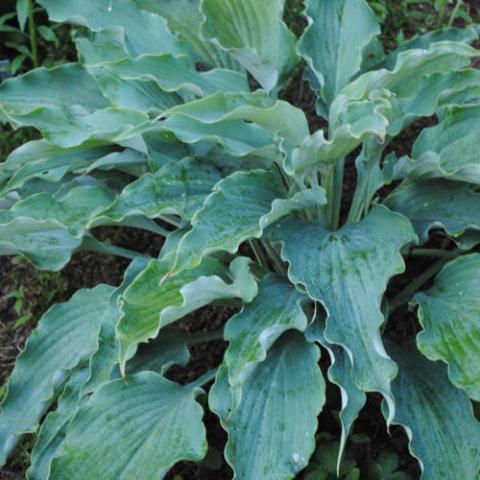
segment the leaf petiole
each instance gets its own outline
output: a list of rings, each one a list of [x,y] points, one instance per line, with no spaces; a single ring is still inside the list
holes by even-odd
[[[413,248],[410,253],[410,255],[420,257],[427,257],[450,258],[456,258],[460,253],[456,250],[451,251],[440,249],[417,248]]]
[[[278,274],[284,277],[288,276],[287,275],[286,268],[279,254],[273,245],[267,240],[263,240],[262,243]]]
[[[399,308],[410,301],[410,300],[418,290],[441,270],[454,256],[450,256],[446,258],[442,258],[433,264],[419,275],[389,302],[389,313],[392,314]],[[459,251],[456,256],[460,256],[463,252]]]
[[[36,26],[35,22],[34,13],[33,0],[28,0],[28,20],[29,32],[31,48],[32,61],[35,68],[39,67],[39,61],[37,41],[36,30]]]
[[[189,345],[195,345],[212,341],[219,340],[224,340],[224,334],[223,330],[217,330],[210,332],[205,332],[192,335],[184,341]]]
[[[217,368],[212,369],[204,374],[188,385],[188,387],[192,388],[193,389],[200,388],[215,378],[216,375],[218,370],[218,366]]]
[[[83,241],[81,245],[77,251],[92,251],[121,257],[133,260],[140,257],[148,257],[147,255],[124,248],[113,245],[109,245],[98,240],[92,236],[85,236]]]
[[[343,185],[344,179],[344,174],[345,160],[341,159],[336,163],[334,171],[333,180],[333,196],[331,202],[331,215],[330,222],[332,230],[337,230],[339,226],[341,206],[342,202]]]

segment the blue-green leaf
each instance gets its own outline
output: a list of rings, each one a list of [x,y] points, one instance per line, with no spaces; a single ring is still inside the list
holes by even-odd
[[[66,427],[77,411],[79,403],[81,390],[90,375],[90,371],[88,367],[80,367],[71,377],[65,386],[57,402],[57,407],[55,411],[49,413],[45,419],[40,430],[31,455],[31,464],[27,472],[27,480],[42,480],[49,477],[52,458],[65,436]]]
[[[320,343],[328,352],[331,360],[331,365],[328,371],[328,377],[330,381],[339,387],[341,394],[341,407],[339,418],[342,429],[337,458],[337,473],[340,471],[342,459],[348,437],[354,423],[365,404],[367,399],[365,393],[359,389],[352,381],[352,363],[346,351],[340,345],[333,345],[327,342],[324,335],[325,327],[325,321],[319,315],[306,331],[306,336],[309,341]]]
[[[274,172],[262,170],[253,170],[246,172],[236,172],[218,183],[215,187],[213,192],[205,201],[202,209],[195,214],[192,219],[192,228],[184,237],[179,245],[176,259],[172,273],[194,267],[199,264],[203,257],[213,252],[224,251],[235,253],[243,241],[253,238],[260,238],[267,227],[289,213],[325,203],[325,197],[323,189],[312,190],[306,195],[302,192],[289,196],[280,176]]]
[[[128,376],[148,370],[164,375],[172,365],[180,365],[184,366],[190,361],[190,354],[186,345],[193,337],[175,328],[165,328],[160,333],[158,337],[146,344],[141,344],[134,356],[127,364],[126,371],[127,376]],[[117,378],[121,374],[118,372]]]
[[[127,217],[135,215],[144,215],[150,218],[154,218],[164,213],[169,214],[177,214],[184,219],[190,219],[194,213],[202,207],[203,202],[214,186],[222,177],[221,172],[212,166],[194,159],[188,158],[181,161],[167,165],[152,173],[148,173],[126,187],[120,194],[112,205],[92,220],[92,225],[99,225],[113,221],[118,223]]]
[[[68,372],[77,366],[82,360],[86,360],[96,350],[99,329],[103,319],[103,312],[107,307],[113,287],[101,285],[91,290],[80,290],[66,303],[54,306],[41,319],[39,325],[27,342],[25,349],[19,357],[8,383],[8,392],[0,411],[0,465],[4,464],[7,456],[15,446],[22,434],[35,431],[41,418],[53,400],[55,394],[68,378]]]
[[[416,35],[411,38],[406,40],[388,55],[383,65],[389,70],[394,68],[399,54],[402,52],[413,49],[428,49],[431,44],[447,41],[454,42],[462,42],[467,44],[471,44],[480,37],[477,32],[474,25],[471,25],[465,28],[448,27],[433,31],[420,35]]]
[[[243,384],[251,371],[255,369],[256,365],[266,358],[268,349],[286,330],[293,329],[301,331],[306,330],[308,319],[302,308],[302,303],[306,303],[308,299],[297,291],[291,284],[273,276],[267,276],[259,285],[259,293],[252,303],[246,305],[240,313],[232,317],[226,324],[224,337],[229,343],[229,347],[225,353],[224,362],[228,370],[229,385],[238,386]]]
[[[415,296],[413,301],[418,307],[418,318],[424,330],[417,335],[417,343],[421,352],[432,360],[442,360],[448,364],[450,377],[454,385],[464,390],[473,400],[480,401],[480,364],[478,360],[480,356],[480,299],[478,294],[480,286],[480,254],[471,254],[457,259],[447,264],[436,277],[432,288]]]
[[[206,432],[202,422],[203,410],[195,400],[198,390],[187,386],[178,385],[153,372],[143,372],[130,377],[128,383],[121,379],[103,385],[79,411],[68,428],[66,437],[60,447],[58,457],[53,460],[50,479],[92,480],[100,478],[107,480],[161,479],[174,464],[181,460],[198,461],[204,457],[207,451]]]
[[[155,83],[163,92],[176,93],[200,97],[209,95],[219,92],[249,92],[246,75],[223,69],[215,69],[204,72],[198,72],[191,60],[184,56],[174,56],[170,54],[144,55],[134,58],[127,58],[114,62],[91,65],[87,65],[88,71],[98,79],[103,69],[105,73],[113,74],[128,82],[141,81],[145,84],[148,81]],[[105,84],[104,92],[109,92],[111,84]]]
[[[400,213],[409,218],[421,240],[426,241],[431,230],[437,228],[443,228],[450,236],[459,237],[468,229],[480,229],[480,195],[474,191],[466,184],[438,179],[424,182],[406,182],[396,189],[385,201],[386,205],[391,209]]]
[[[309,133],[308,123],[305,114],[298,108],[285,101],[274,99],[262,92],[248,93],[236,92],[234,93],[219,93],[175,107],[165,113],[165,116],[180,115],[189,117],[207,124],[219,124],[220,129],[223,122],[240,120],[259,125],[274,136],[279,135],[292,145],[299,145]]]
[[[267,358],[257,365],[243,385],[241,402],[236,409],[232,410],[232,395],[229,389],[227,368],[222,366],[210,393],[209,402],[211,408],[220,418],[223,426],[228,433],[228,441],[225,451],[226,459],[233,469],[237,480],[287,480],[291,479],[305,467],[315,447],[314,435],[317,428],[317,417],[325,402],[325,385],[318,363],[320,353],[317,346],[307,343],[301,334],[293,333],[282,336],[269,351]]]
[[[195,58],[202,64],[209,67],[214,67],[227,68],[231,70],[241,70],[240,65],[225,51],[219,46],[212,42],[205,40],[200,33],[201,27],[204,22],[204,17],[201,11],[201,0],[163,0],[159,2],[155,0],[134,0],[137,5],[146,10],[157,14],[166,19],[170,29],[177,34],[182,42],[188,46],[193,53]]]
[[[76,147],[65,149],[52,145],[43,140],[26,143],[12,152],[4,163],[0,163],[0,181],[7,181],[1,191],[1,195],[20,188],[28,181],[32,179],[40,179],[50,182],[58,182],[69,172],[89,167],[96,161],[116,151],[110,146],[94,143],[89,143]]]
[[[405,428],[410,441],[410,450],[419,461],[422,471],[422,480],[456,480],[477,479],[480,467],[480,425],[474,416],[471,403],[466,395],[454,387],[449,381],[445,366],[438,363],[431,362],[418,353],[414,345],[398,347],[390,346],[389,350],[399,366],[399,375],[391,384],[397,407],[395,422]]]
[[[480,53],[473,48],[463,43],[446,41],[430,44],[426,49],[413,49],[400,53],[392,70],[381,69],[365,73],[346,86],[340,93],[332,105],[332,111],[342,111],[349,102],[369,99],[373,97],[383,97],[392,104],[392,110],[389,116],[390,124],[388,130],[389,135],[394,136],[419,116],[431,116],[441,103],[441,96],[450,92],[440,90],[439,77],[434,74],[451,75],[455,71],[463,69],[469,66],[472,58]],[[453,90],[465,88],[461,85],[469,82],[460,74],[448,87]],[[424,92],[422,96],[418,95],[420,91]]]
[[[321,97],[328,107],[337,95],[361,68],[364,50],[380,32],[378,21],[368,5],[364,0],[307,0],[305,14],[309,23],[300,40],[299,51],[315,74],[321,87]]]
[[[168,275],[172,260],[168,258],[152,261],[125,292],[122,297],[122,309],[123,315],[117,326],[117,334],[120,340],[120,365],[123,372],[127,360],[135,350],[137,345],[157,336],[161,329],[195,310],[216,300],[238,298],[248,302],[254,298],[257,292],[256,282],[249,270],[249,261],[244,257],[239,257],[230,265],[231,283],[227,283],[228,274],[223,264],[208,257],[196,268],[184,271],[173,277]]]
[[[337,162],[355,149],[368,139],[383,143],[387,134],[391,104],[383,98],[354,102],[348,102],[345,97],[341,97],[332,108],[330,119],[330,125],[331,137],[327,139],[323,130],[318,130],[313,134],[305,137],[301,145],[293,151],[292,155],[285,159],[285,169],[290,174],[303,174],[317,170],[324,173]]]
[[[6,81],[0,87],[0,118],[4,121],[8,121],[14,126],[32,126],[41,131],[46,138],[57,145],[67,148],[77,146],[90,139],[111,140],[122,134],[124,140],[129,139],[128,132],[149,120],[146,115],[138,111],[121,108],[110,108],[94,80],[83,67],[76,64],[66,64],[48,70],[43,68],[32,71],[23,76]]]
[[[54,220],[37,221],[28,217],[19,217],[0,220],[0,256],[7,255],[21,255],[28,259],[36,268],[53,271],[57,271],[64,267],[71,257],[73,251],[81,245],[81,238],[71,235],[68,231],[67,227]]]
[[[412,159],[404,158],[402,164],[396,167],[400,173],[400,177],[408,177],[415,180],[441,177],[453,180],[458,180],[476,184],[480,184],[480,171],[478,159],[478,147],[480,143],[480,134],[478,130],[471,127],[480,119],[480,105],[472,105],[456,106],[447,106],[440,112],[438,125],[423,130],[415,143],[412,153]]]
[[[104,209],[112,203],[114,197],[111,193],[99,187],[77,187],[70,190],[67,194],[60,198],[56,198],[48,193],[39,193],[31,196],[26,199],[15,204],[13,208],[5,212],[0,211],[0,220],[2,213],[10,215],[12,218],[29,217],[35,219],[37,222],[51,220],[55,220],[66,227],[71,235],[77,237],[82,237],[86,232],[85,228],[90,219],[98,212]]]
[[[96,32],[115,25],[123,28],[127,45],[131,55],[167,53],[184,53],[175,35],[171,33],[164,19],[156,14],[142,10],[129,0],[85,0],[75,6],[68,0],[37,0],[47,10],[50,19],[57,22],[69,22],[87,27]]]
[[[114,368],[118,362],[118,343],[115,338],[115,326],[121,314],[117,301],[121,294],[134,279],[146,266],[146,259],[139,257],[130,264],[126,271],[122,284],[109,294],[108,304],[104,311],[101,325],[98,334],[97,349],[90,358],[87,366],[83,362],[72,375],[62,392],[57,403],[57,408],[48,414],[41,427],[31,457],[31,464],[26,477],[30,480],[42,480],[48,477],[52,461],[56,454],[59,446],[65,436],[67,427],[83,401],[102,384],[110,381]],[[169,348],[170,355],[159,355],[158,361],[162,358],[168,362],[174,362],[174,351],[178,352],[179,348]],[[181,353],[178,358],[182,360]]]
[[[266,0],[259,2],[252,0],[204,0],[201,5],[202,12],[206,18],[202,28],[203,37],[212,41],[226,51],[255,77],[266,91],[272,90],[286,73],[293,67],[297,60],[295,49],[295,38],[282,21],[282,17],[284,4],[283,0]]]
[[[375,206],[369,215],[358,223],[346,226],[335,232],[329,232],[319,223],[308,223],[292,218],[286,220],[272,231],[273,240],[282,243],[282,257],[290,264],[289,277],[293,283],[303,285],[312,299],[319,302],[325,307],[327,314],[325,337],[331,345],[339,345],[345,349],[352,363],[352,381],[362,391],[379,391],[389,403],[391,420],[395,409],[390,383],[397,373],[397,367],[385,352],[379,329],[385,319],[381,311],[381,300],[391,277],[404,271],[404,263],[399,251],[403,246],[416,240],[411,224],[405,217],[391,212],[383,206]]]
[[[352,99],[368,98],[372,92],[387,89],[394,93],[398,98],[403,99],[414,96],[424,78],[433,74],[442,72],[446,73],[470,66],[470,59],[478,54],[477,50],[463,43],[446,41],[431,44],[426,48],[408,50],[400,53],[392,70],[381,69],[365,73],[350,83],[340,93]]]

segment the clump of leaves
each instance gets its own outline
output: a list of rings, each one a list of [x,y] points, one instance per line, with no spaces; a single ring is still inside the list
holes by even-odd
[[[207,401],[229,436],[224,455],[238,479],[291,479],[307,466],[314,451],[318,414],[324,409],[326,379],[342,391],[341,430],[336,457],[339,470],[348,435],[370,391],[383,396],[385,423],[404,426],[425,479],[474,480],[480,468],[480,427],[473,414],[471,400],[480,401],[479,269],[478,167],[480,72],[469,67],[479,52],[468,44],[478,39],[475,29],[447,29],[416,38],[395,51],[385,53],[377,38],[380,30],[376,17],[363,0],[307,1],[304,14],[309,24],[298,40],[284,25],[282,0],[241,0],[88,0],[74,5],[67,0],[41,0],[52,20],[88,26],[90,34],[75,38],[80,62],[31,72],[0,86],[0,118],[14,126],[34,126],[44,137],[16,149],[1,167],[0,254],[23,256],[39,269],[60,270],[77,251],[92,250],[132,258],[122,285],[80,290],[68,302],[54,306],[46,313],[18,359],[0,415],[0,463],[4,463],[24,433],[38,432],[28,475],[30,479],[161,479],[177,461],[201,461],[208,452],[202,407],[196,400],[213,378]],[[216,338],[229,341],[222,364],[184,386],[164,377],[171,366],[187,364],[190,345]],[[318,96],[317,111],[328,123],[328,129],[311,132],[303,110],[276,97],[302,57],[311,86]],[[139,228],[166,237],[158,259],[98,240],[95,228],[104,225]],[[199,336],[179,332],[174,323],[209,303],[242,307],[221,330]],[[392,313],[412,299],[423,331],[404,345],[381,333]],[[390,147],[394,138],[419,118],[435,116],[439,123],[421,131],[409,156],[397,158]],[[394,297],[389,280],[405,271],[405,257],[431,257],[432,264]],[[356,154],[357,185],[351,206],[342,197],[345,160]],[[428,247],[432,231],[457,245],[454,249]],[[332,362],[325,379],[319,367],[320,345]],[[387,185],[392,192],[385,198],[377,193]],[[433,278],[432,288],[418,291]]]

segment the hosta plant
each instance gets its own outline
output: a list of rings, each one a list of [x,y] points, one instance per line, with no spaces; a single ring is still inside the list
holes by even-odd
[[[307,25],[299,39],[283,23],[283,0],[41,0],[52,21],[77,24],[78,63],[34,71],[0,86],[0,119],[14,127],[33,126],[44,137],[16,149],[0,167],[0,254],[21,255],[41,270],[61,270],[76,252],[91,250],[132,259],[121,286],[103,285],[78,291],[69,301],[47,310],[16,363],[0,413],[0,464],[4,464],[24,434],[36,432],[28,479],[162,479],[177,461],[200,462],[208,450],[203,416],[207,408],[216,414],[229,437],[223,454],[238,480],[279,480],[295,478],[310,462],[329,381],[341,392],[338,472],[349,433],[370,392],[382,396],[386,426],[400,425],[407,431],[410,450],[426,480],[476,480],[480,466],[480,428],[471,404],[480,400],[480,255],[475,250],[480,240],[480,72],[470,67],[478,52],[471,44],[478,38],[475,29],[448,29],[414,38],[396,51],[383,52],[377,19],[363,0],[306,0],[304,15]],[[167,377],[171,365],[187,365],[190,345],[221,338],[228,342],[222,363],[184,384]],[[166,238],[158,259],[99,240],[98,227],[142,229]],[[237,308],[221,330],[189,335],[176,322],[209,303]],[[315,92],[317,120],[283,98],[301,98],[305,87]],[[405,271],[405,260],[425,267],[391,284],[389,280]],[[397,152],[397,136],[415,141],[412,149]],[[408,328],[407,303],[418,318],[418,329]],[[343,182],[354,161],[357,183]],[[292,91],[299,74],[309,84]],[[405,332],[393,336],[392,322]]]

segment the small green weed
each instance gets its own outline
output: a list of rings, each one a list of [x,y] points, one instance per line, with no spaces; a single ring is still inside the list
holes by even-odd
[[[58,63],[64,63],[69,57],[69,52],[74,50],[70,41],[70,29],[61,24],[50,24],[44,9],[31,0],[18,0],[15,8],[13,2],[9,3],[0,10],[0,37],[3,53],[7,55],[10,61],[0,66],[0,71],[12,74],[22,72],[31,67],[35,68],[41,65],[48,66]]]
[[[383,26],[384,40],[387,44],[393,45],[395,44],[399,45],[407,38],[414,34],[421,33],[431,30],[453,25],[460,22],[469,24],[474,22],[471,11],[472,9],[469,3],[463,0],[402,0],[398,2],[393,2],[389,0],[369,0],[369,4],[376,14]]]

